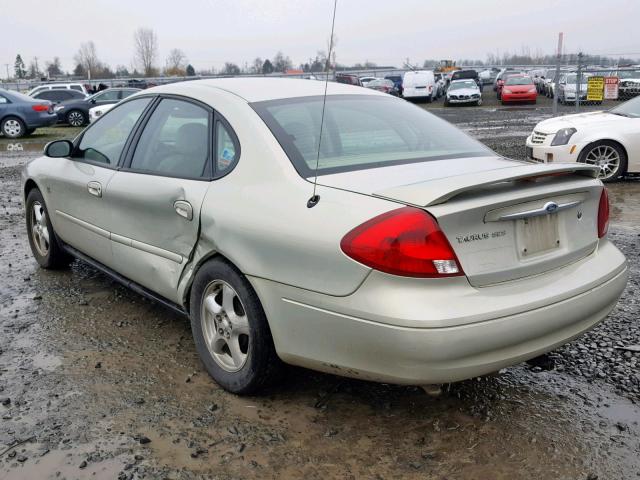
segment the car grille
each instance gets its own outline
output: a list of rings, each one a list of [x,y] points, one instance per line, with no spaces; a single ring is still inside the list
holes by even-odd
[[[533,132],[531,139],[531,143],[534,144],[539,144],[539,145],[544,143],[546,139],[550,134],[534,131]]]
[[[450,95],[450,97],[451,99],[462,100],[470,99],[471,97],[468,95]]]

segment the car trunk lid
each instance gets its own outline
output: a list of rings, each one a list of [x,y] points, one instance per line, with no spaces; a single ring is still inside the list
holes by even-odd
[[[434,216],[451,244],[470,283],[479,287],[518,279],[552,270],[573,262],[591,253],[597,245],[597,216],[601,185],[595,178],[598,173],[592,167],[578,164],[557,164],[552,166],[506,161],[508,166],[497,162],[481,162],[492,168],[454,175],[371,189],[350,187],[362,193],[425,209]]]

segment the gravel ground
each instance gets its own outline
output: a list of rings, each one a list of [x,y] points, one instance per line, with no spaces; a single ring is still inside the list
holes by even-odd
[[[640,182],[632,179],[610,187],[613,207],[610,237],[630,259],[631,279],[621,301],[606,321],[583,337],[551,354],[545,363],[517,365],[491,376],[447,386],[441,398],[429,398],[419,389],[367,383],[292,368],[285,382],[262,397],[239,398],[224,392],[211,381],[197,359],[187,321],[117,285],[88,266],[75,262],[68,271],[41,271],[31,257],[25,235],[19,185],[19,167],[28,157],[24,150],[0,154],[0,421],[0,479],[81,478],[115,479],[282,478],[551,479],[640,479],[640,400],[638,368],[640,353],[618,348],[640,344],[638,324]],[[440,108],[437,104],[426,107],[461,127],[502,154],[522,158],[524,138],[536,121],[549,114],[548,108]]]

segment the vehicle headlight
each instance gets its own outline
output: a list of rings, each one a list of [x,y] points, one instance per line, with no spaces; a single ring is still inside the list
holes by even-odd
[[[531,93],[536,93],[537,91],[535,87],[534,88],[530,88],[528,92]]]
[[[503,88],[503,93],[506,93],[509,94],[513,92],[509,89]]]
[[[573,134],[578,131],[574,128],[565,128],[560,130],[556,133],[554,138],[550,146],[566,145],[569,141]]]

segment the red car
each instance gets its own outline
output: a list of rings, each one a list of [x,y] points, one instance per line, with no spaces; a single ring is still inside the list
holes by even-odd
[[[537,90],[532,78],[524,75],[518,76],[509,76],[505,81],[501,89],[500,94],[501,100],[503,105],[508,103],[519,102],[527,102],[536,103],[537,97]]]

